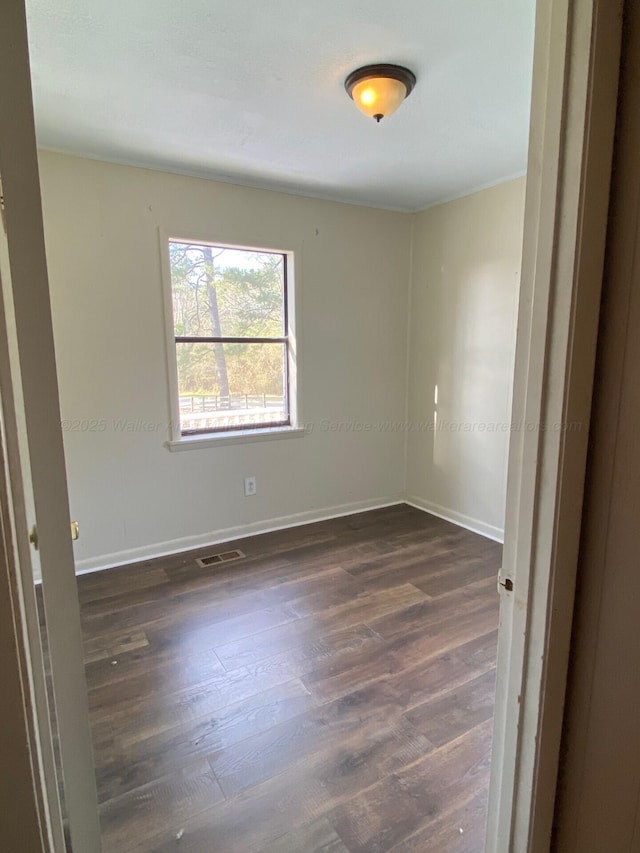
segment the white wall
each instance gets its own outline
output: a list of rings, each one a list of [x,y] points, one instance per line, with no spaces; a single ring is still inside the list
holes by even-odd
[[[75,546],[78,569],[102,566],[290,523],[405,499],[499,539],[503,528],[513,359],[525,183],[522,178],[431,209],[415,216],[335,203],[41,152],[40,161],[46,239],[72,516],[80,521],[81,537]],[[296,291],[301,304],[299,342],[303,421],[313,428],[305,437],[170,453],[166,446],[170,416],[158,227],[171,234],[216,241],[295,250],[300,265]],[[256,475],[259,494],[245,499],[242,480]],[[158,426],[151,431],[136,428],[137,422]]]
[[[75,548],[80,569],[212,541],[229,534],[229,528],[253,529],[399,499],[404,485],[404,435],[374,426],[399,421],[404,417],[411,217],[403,214],[333,203],[41,152],[42,194],[72,517],[80,521],[81,537]],[[169,414],[158,226],[167,232],[230,243],[294,249],[301,260],[297,294],[301,301],[300,347],[304,421],[315,425],[312,434],[300,438],[170,453],[166,448]],[[120,431],[113,426],[119,420],[159,424],[158,432]],[[327,431],[322,421],[372,424],[370,431]],[[257,476],[258,494],[248,499],[243,496],[243,478]],[[85,430],[86,421],[105,421],[105,430]]]
[[[410,323],[406,494],[411,502],[497,538],[503,538],[507,460],[511,411],[511,396],[524,210],[524,177],[424,211],[415,218]]]

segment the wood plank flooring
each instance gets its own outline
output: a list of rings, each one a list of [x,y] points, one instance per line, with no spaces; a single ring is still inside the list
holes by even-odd
[[[373,853],[411,851],[482,853],[491,741],[498,614],[496,579],[501,557],[498,544],[405,505],[401,505],[225,544],[224,549],[241,547],[245,560],[201,569],[194,559],[216,549],[209,548],[79,578],[90,708],[105,853],[316,853]]]

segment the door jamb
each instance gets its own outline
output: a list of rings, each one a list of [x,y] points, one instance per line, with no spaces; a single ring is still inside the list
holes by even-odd
[[[2,837],[7,849],[42,850],[48,853],[62,849],[62,825],[58,814],[51,814],[50,785],[46,785],[42,748],[43,720],[36,710],[34,683],[35,672],[29,659],[33,644],[29,642],[18,561],[16,557],[12,497],[9,485],[8,462],[5,446],[5,425],[2,417],[0,440],[0,639],[2,649],[3,699],[0,703],[0,738],[3,759],[2,776],[3,804]],[[57,830],[58,847],[53,841]],[[55,774],[49,779],[55,786]],[[54,791],[57,799],[57,785]]]
[[[99,853],[100,830],[84,664],[84,655],[70,527],[69,508],[60,417],[58,388],[43,229],[24,0],[0,3],[2,46],[0,53],[0,168],[4,201],[2,228],[6,225],[8,257],[3,267],[9,271],[3,290],[6,317],[0,333],[7,338],[9,359],[1,359],[5,379],[7,367],[14,399],[4,398],[6,435],[17,546],[16,550],[22,585],[20,605],[27,605],[25,631],[37,688],[43,674],[37,667],[32,606],[33,586],[27,529],[20,476],[33,485],[33,504],[43,562],[43,594],[48,632],[53,691],[65,797],[72,846],[80,853]],[[53,783],[48,772],[45,785],[55,843],[61,851],[59,811],[55,816]],[[50,723],[36,688],[34,695],[40,744],[46,746]]]
[[[494,741],[486,849],[492,853],[548,850],[551,839],[572,622],[603,269],[616,111],[623,0],[538,0],[527,196],[513,406],[514,430],[510,447],[505,545],[501,580],[511,579],[514,591],[502,590]]]

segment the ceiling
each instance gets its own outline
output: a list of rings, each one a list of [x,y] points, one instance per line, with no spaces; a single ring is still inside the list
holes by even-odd
[[[522,173],[525,169],[530,97],[535,0],[254,0],[27,0],[27,7],[37,133],[40,146],[96,158],[374,206],[414,211]],[[371,62],[390,62],[409,66],[419,78],[415,90],[397,113],[377,124],[357,111],[342,86],[349,71]]]

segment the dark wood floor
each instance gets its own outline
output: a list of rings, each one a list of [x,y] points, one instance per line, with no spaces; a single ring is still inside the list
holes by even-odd
[[[91,716],[105,853],[212,853],[280,853],[418,851],[481,853],[483,846],[490,752],[498,614],[496,583],[501,546],[404,505],[228,543],[223,548],[242,547],[247,559],[220,567],[199,569],[193,560],[208,549],[79,578]]]

